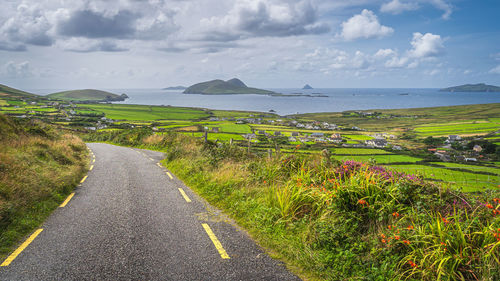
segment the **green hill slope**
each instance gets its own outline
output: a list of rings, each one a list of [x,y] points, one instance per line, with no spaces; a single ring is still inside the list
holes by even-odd
[[[480,84],[467,84],[459,86],[451,87],[442,89],[439,91],[446,92],[500,92],[500,87],[491,85],[487,85],[483,83],[478,83]]]
[[[28,97],[39,97],[37,95],[20,90],[9,87],[5,85],[0,84],[0,97],[13,97],[17,98]]]
[[[82,90],[75,90],[59,92],[47,95],[50,99],[56,99],[72,101],[122,101],[129,97],[125,94],[119,95],[104,91],[92,89],[84,89]]]
[[[183,93],[188,94],[202,94],[213,95],[236,94],[262,94],[266,95],[277,94],[271,91],[248,87],[240,80],[236,78],[232,79],[227,81],[219,80],[219,79],[195,84],[187,88]]]

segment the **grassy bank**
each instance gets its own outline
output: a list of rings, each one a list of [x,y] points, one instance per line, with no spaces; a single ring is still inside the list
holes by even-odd
[[[291,266],[304,277],[322,280],[462,280],[500,280],[500,192],[496,191],[468,194],[425,181],[418,177],[357,161],[339,161],[325,153],[307,155],[299,153],[269,156],[250,154],[244,149],[226,144],[205,143],[179,134],[152,135],[148,130],[129,131],[90,135],[89,140],[104,141],[165,151],[167,156],[163,163],[188,185],[214,205],[226,211],[258,241]]]
[[[12,120],[0,114],[0,253],[0,257],[4,257],[21,238],[40,225],[74,188],[86,172],[87,155],[86,146],[78,137],[60,132],[53,127],[37,121],[24,121]]]

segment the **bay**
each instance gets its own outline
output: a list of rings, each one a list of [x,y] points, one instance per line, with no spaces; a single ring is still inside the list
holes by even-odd
[[[279,93],[288,94],[298,93],[307,94],[319,93],[327,97],[292,96],[240,95],[206,95],[184,94],[180,91],[173,91],[157,89],[107,89],[107,91],[119,94],[126,93],[130,98],[125,101],[115,103],[130,104],[155,105],[164,105],[207,108],[211,109],[257,111],[266,112],[272,110],[281,115],[286,115],[300,113],[329,112],[338,112],[350,110],[389,109],[427,107],[493,103],[500,103],[500,93],[477,93],[463,92],[459,93],[441,92],[437,89],[377,88],[336,88],[305,90],[289,88],[287,89],[268,89]],[[47,94],[59,90],[33,90],[34,93]]]

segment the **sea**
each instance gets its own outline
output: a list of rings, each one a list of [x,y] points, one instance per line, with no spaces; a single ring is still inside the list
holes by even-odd
[[[325,112],[338,112],[350,110],[391,109],[446,106],[475,104],[500,103],[500,93],[486,92],[482,93],[462,92],[441,92],[437,89],[379,88],[328,88],[307,90],[286,88],[282,89],[267,89],[276,92],[286,94],[320,95],[323,97],[297,96],[237,95],[210,95],[184,94],[178,90],[146,89],[104,89],[113,93],[119,94],[126,93],[130,98],[117,104],[163,105],[206,108],[210,109],[251,111],[268,112],[273,111],[280,115]],[[63,90],[64,89],[35,89],[31,92],[43,95]]]

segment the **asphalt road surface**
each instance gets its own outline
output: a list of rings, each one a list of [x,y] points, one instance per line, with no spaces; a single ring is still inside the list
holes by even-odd
[[[57,209],[41,227],[42,231],[5,267],[6,261],[0,268],[0,280],[288,280],[301,280],[286,270],[282,263],[269,257],[242,231],[235,226],[217,210],[205,203],[158,163],[164,156],[159,152],[121,147],[106,144],[90,143],[89,147],[95,156],[92,169],[66,205]]]

